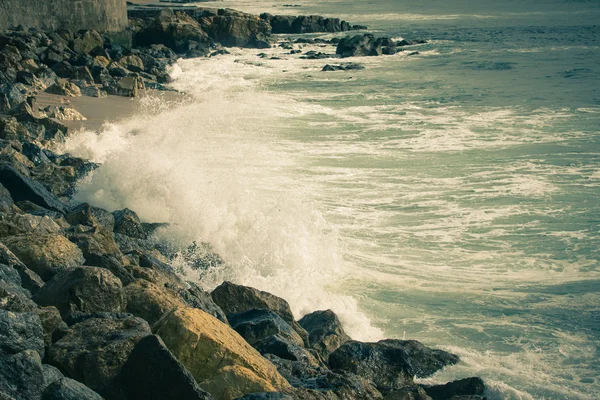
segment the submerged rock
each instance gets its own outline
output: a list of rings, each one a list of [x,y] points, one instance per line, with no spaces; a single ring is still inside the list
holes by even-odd
[[[361,64],[353,63],[346,63],[344,64],[334,65],[328,64],[323,67],[322,71],[339,71],[356,70],[360,70],[365,68]]]
[[[279,374],[274,366],[266,360],[231,328],[201,310],[187,308],[174,311],[166,315],[155,325],[154,330],[164,341],[167,346],[192,374],[201,387],[209,392],[217,399],[232,399],[249,393],[260,392],[279,391],[290,388],[289,383]]]
[[[459,396],[483,396],[485,391],[485,385],[482,379],[477,377],[471,377],[447,383],[443,385],[423,386],[423,388],[427,394],[434,400],[454,399]]]

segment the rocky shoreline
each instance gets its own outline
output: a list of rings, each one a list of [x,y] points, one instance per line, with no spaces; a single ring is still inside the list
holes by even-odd
[[[152,235],[164,224],[141,222],[134,211],[126,209],[111,212],[85,203],[77,204],[71,200],[77,181],[99,166],[89,161],[50,150],[70,133],[62,121],[84,117],[69,105],[38,108],[35,95],[43,91],[68,98],[79,96],[104,97],[110,95],[136,97],[141,89],[170,90],[168,68],[180,57],[206,57],[228,53],[226,47],[270,48],[274,44],[298,57],[317,59],[390,55],[419,42],[399,41],[362,33],[330,40],[273,38],[273,34],[333,33],[365,28],[332,17],[252,15],[232,10],[132,6],[129,11],[131,43],[113,35],[104,36],[94,30],[45,32],[21,27],[0,33],[0,398],[41,400],[93,399],[122,400],[145,399],[296,399],[483,400],[486,386],[477,376],[437,386],[417,385],[413,379],[429,377],[442,368],[461,362],[455,354],[429,348],[414,340],[383,340],[373,344],[354,341],[345,332],[336,315],[330,310],[315,311],[296,320],[284,298],[226,281],[209,293],[193,282],[184,281],[170,263],[180,252]],[[201,269],[223,262],[217,254],[190,251],[184,254],[190,265]],[[303,52],[301,45],[309,43],[335,47],[335,53]],[[324,71],[361,69],[359,64],[345,63],[338,66],[327,64]]]

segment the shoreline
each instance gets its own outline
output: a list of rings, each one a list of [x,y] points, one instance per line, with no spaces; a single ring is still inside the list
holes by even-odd
[[[52,153],[47,147],[64,139],[70,130],[98,130],[110,117],[119,122],[137,113],[141,98],[159,96],[174,101],[185,96],[176,92],[144,89],[150,86],[167,89],[166,68],[180,56],[192,57],[224,54],[227,48],[218,41],[260,49],[273,44],[266,28],[278,23],[279,29],[315,33],[315,29],[329,29],[340,33],[357,28],[334,18],[258,16],[232,11],[194,11],[190,14],[167,12],[136,19],[138,40],[149,46],[116,51],[117,46],[99,49],[98,33],[72,33],[71,43],[95,42],[95,46],[78,53],[94,57],[90,67],[69,69],[67,80],[51,79],[46,89],[55,93],[26,92],[27,96],[11,91],[1,133],[7,154],[0,167],[2,202],[0,257],[10,279],[3,281],[4,301],[0,316],[13,336],[22,337],[19,326],[30,327],[25,346],[9,343],[10,351],[0,359],[0,366],[28,360],[13,373],[33,376],[15,389],[33,399],[59,398],[77,392],[85,399],[181,398],[192,399],[455,399],[484,399],[485,385],[476,377],[434,386],[415,384],[414,377],[427,378],[444,367],[458,363],[460,358],[447,352],[428,348],[419,342],[387,339],[373,344],[354,341],[345,333],[337,316],[330,310],[315,311],[296,321],[286,300],[265,292],[226,281],[209,294],[177,274],[170,262],[181,253],[155,241],[153,233],[163,225],[141,222],[134,210],[107,211],[86,203],[74,204],[70,199],[77,182],[98,166],[88,160]],[[400,47],[418,44],[361,34],[322,42],[336,46],[336,55],[314,52],[307,57],[319,59],[391,55]],[[193,242],[185,260],[201,270],[224,262],[209,250],[199,255]],[[224,34],[213,26],[233,21],[258,29]],[[18,77],[42,88],[42,76],[51,75],[46,66]],[[165,26],[192,29],[195,35],[169,40]],[[48,115],[68,114],[71,108],[88,118],[82,121],[58,121]],[[16,394],[6,383],[12,381],[0,372],[0,391]],[[98,93],[104,89],[120,95],[76,96],[77,91]],[[20,56],[19,65],[26,64],[20,50],[5,46],[3,51]],[[338,65],[342,70],[358,68],[348,63]],[[94,65],[106,61],[104,68]],[[206,36],[205,30],[217,36]]]

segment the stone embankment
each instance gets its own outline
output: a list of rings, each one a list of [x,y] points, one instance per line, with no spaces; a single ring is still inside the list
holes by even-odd
[[[179,57],[224,54],[223,46],[270,47],[271,23],[263,18],[229,10],[183,12],[166,9],[145,13],[134,11],[130,15],[134,47],[124,47],[94,30],[72,31],[11,30],[0,34],[0,398],[10,400],[64,400],[267,399],[435,399],[482,399],[485,388],[480,378],[471,378],[436,386],[417,385],[413,379],[428,377],[443,368],[461,362],[457,356],[410,340],[386,340],[374,343],[355,342],[345,332],[336,315],[330,310],[315,311],[297,321],[285,299],[251,288],[226,281],[210,293],[177,274],[170,262],[182,252],[157,239],[154,233],[165,224],[141,221],[133,210],[110,211],[72,200],[77,181],[99,166],[87,160],[51,151],[52,145],[63,140],[70,133],[59,119],[73,117],[77,111],[65,106],[40,110],[34,98],[41,90],[67,96],[135,95],[140,88],[168,89],[167,67]],[[338,41],[345,55],[374,54],[393,47],[391,43],[363,36]],[[204,269],[223,262],[217,254],[197,252],[194,243],[183,254],[192,266]]]

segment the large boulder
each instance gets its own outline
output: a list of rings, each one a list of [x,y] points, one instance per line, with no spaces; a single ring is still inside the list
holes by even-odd
[[[122,312],[125,308],[125,299],[120,280],[107,269],[95,267],[78,267],[60,273],[45,285],[33,296],[33,300],[41,306],[55,306],[60,312],[64,316],[77,311],[86,313],[101,312]]]
[[[0,355],[9,355],[18,353],[25,350],[33,350],[39,353],[40,357],[44,357],[44,331],[39,317],[33,313],[15,313],[8,311],[0,310]]]
[[[455,355],[442,350],[430,349],[419,342],[414,340],[405,340],[387,339],[378,342],[378,345],[403,350],[408,354],[415,375],[420,378],[424,378],[429,377],[439,370],[449,365],[454,365],[460,361],[459,357]]]
[[[86,386],[70,378],[62,378],[47,386],[42,395],[42,400],[104,400],[101,396]]]
[[[311,352],[283,337],[278,335],[273,335],[259,341],[253,345],[262,355],[271,354],[283,359],[305,364],[309,368],[324,368],[323,363],[316,358]]]
[[[297,322],[309,333],[309,341],[311,348],[315,349],[323,358],[327,360],[330,354],[343,344],[351,339],[344,331],[340,321],[335,313],[330,310],[316,311],[306,315]]]
[[[332,369],[348,371],[371,381],[376,385],[379,390],[385,391],[403,388],[403,387],[413,385],[414,370],[411,364],[408,354],[403,349],[380,345],[377,343],[364,343],[356,341],[351,341],[344,344],[330,355],[329,360],[329,364]]]
[[[177,292],[181,297],[190,307],[197,308],[202,310],[223,322],[228,323],[227,317],[221,308],[215,303],[210,294],[201,288],[196,284],[192,282],[185,282],[181,285],[170,283],[166,283],[166,286]]]
[[[364,56],[379,56],[383,54],[394,54],[396,51],[396,43],[388,38],[378,38],[371,34],[361,34],[363,35],[348,36],[340,40],[335,53],[343,57]]]
[[[224,46],[231,47],[241,47],[264,48],[270,47],[268,35],[269,36],[271,28],[267,22],[254,15],[237,12],[229,12],[225,9],[222,15],[216,15],[203,17],[199,19],[200,25],[210,38]]]
[[[199,387],[191,373],[178,361],[165,345],[161,338],[155,335],[150,335],[140,340],[134,348],[115,381],[113,391],[122,394],[126,399],[163,400],[167,399],[188,400],[213,400],[212,396]]]
[[[176,310],[163,317],[154,327],[155,333],[161,336],[167,346],[192,374],[201,387],[208,391],[218,400],[232,399],[249,393],[279,391],[290,388],[289,383],[279,374],[274,366],[265,359],[231,328],[215,318],[198,309],[185,308]]]
[[[57,341],[49,348],[47,356],[49,364],[56,366],[67,376],[77,380],[94,390],[100,391],[110,386],[113,380],[121,371],[123,365],[127,360],[131,352],[140,339],[151,334],[150,328],[144,320],[131,316],[115,317],[113,318],[90,318],[72,326],[61,339]]]
[[[422,386],[426,393],[434,400],[442,400],[454,398],[458,396],[483,396],[485,392],[485,385],[482,379],[478,377],[471,377],[451,382],[443,385]]]
[[[231,327],[235,330],[250,344],[254,346],[260,341],[274,335],[277,335],[298,346],[304,345],[302,338],[291,328],[291,326],[287,323],[273,311],[266,309],[252,309],[245,312],[238,314],[229,315],[228,320]]]
[[[112,232],[115,224],[113,215],[109,212],[101,208],[92,206],[87,203],[82,203],[77,206],[66,215],[66,220],[72,225],[81,225],[93,227],[100,231]]]
[[[143,28],[135,34],[134,39],[137,46],[149,46],[153,44],[162,44],[179,53],[183,53],[197,49],[207,49],[211,42],[207,34],[203,31],[198,22],[184,13],[180,12],[174,13],[171,9],[166,9],[161,11],[160,15],[147,26]]]
[[[77,246],[61,235],[57,234],[35,235],[29,234],[9,237],[3,239],[4,243],[27,267],[35,272],[45,281],[52,279],[57,273],[82,265],[85,261],[82,253]]]
[[[40,355],[35,350],[26,350],[17,354],[0,356],[0,393],[10,396],[16,400],[40,400],[44,383],[44,378]]]
[[[88,53],[97,47],[103,47],[104,41],[98,32],[94,30],[88,30],[79,34],[71,41],[70,46],[74,52]]]
[[[185,308],[187,305],[176,293],[169,289],[143,280],[138,280],[124,288],[127,306],[126,311],[134,315],[144,319],[151,325],[158,321],[165,313],[177,308]]]
[[[308,334],[295,320],[289,304],[283,299],[272,294],[249,287],[225,281],[212,292],[211,295],[216,304],[221,308],[226,315],[237,314],[254,309],[268,309],[274,312],[290,325],[303,339],[305,346],[308,342]]]
[[[384,398],[384,400],[433,400],[430,396],[429,397],[423,388],[419,386],[410,386],[388,393]]]
[[[121,210],[115,211],[112,213],[114,220],[114,232],[134,238],[143,239],[147,239],[147,233],[142,224],[139,218],[135,212],[126,208]]]
[[[43,337],[46,348],[51,345],[53,341],[53,336],[56,331],[62,331],[68,328],[66,323],[62,319],[60,313],[57,308],[52,306],[46,307],[41,307],[34,312],[39,316],[44,331],[44,335]]]
[[[40,184],[25,176],[11,166],[3,165],[0,168],[0,182],[10,193],[14,201],[27,200],[48,209],[60,212],[64,212],[66,208],[65,204],[58,199]]]

